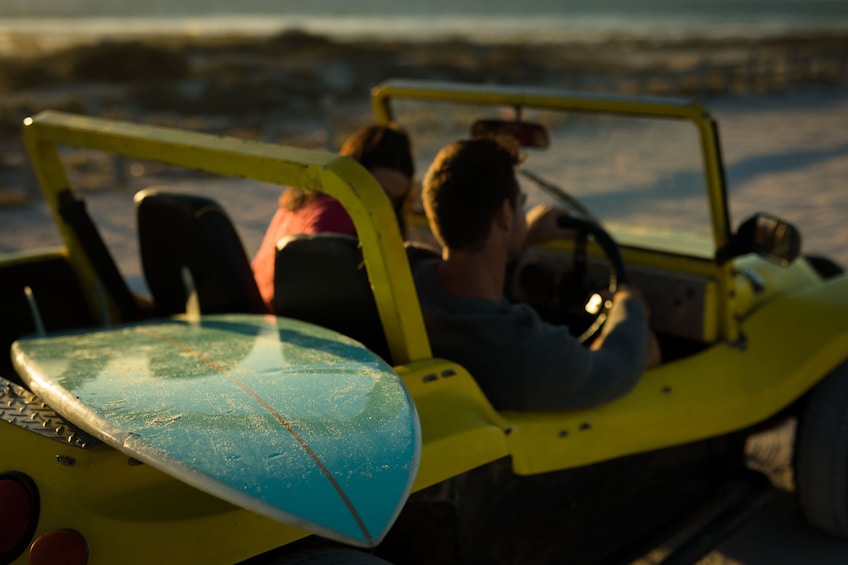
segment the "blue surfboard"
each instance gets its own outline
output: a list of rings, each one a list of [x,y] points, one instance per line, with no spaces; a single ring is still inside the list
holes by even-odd
[[[376,546],[391,526],[409,494],[420,459],[421,441],[418,419],[408,392],[390,366],[359,343],[329,330],[294,320],[260,315],[216,315],[195,320],[177,319],[23,339],[12,345],[16,369],[32,390],[67,419],[115,448],[200,489],[257,513],[329,538],[365,547]]]

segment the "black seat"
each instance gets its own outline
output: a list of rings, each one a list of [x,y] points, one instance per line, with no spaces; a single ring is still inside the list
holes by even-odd
[[[187,293],[182,274],[183,267],[187,267],[194,281],[201,313],[266,313],[267,309],[256,284],[250,264],[242,243],[230,219],[221,207],[213,200],[193,195],[174,193],[156,189],[146,189],[136,194],[135,198],[141,259],[144,275],[158,313],[167,315],[185,312]]]
[[[275,290],[273,303],[275,314],[305,321],[331,329],[355,339],[391,363],[389,350],[367,274],[358,240],[351,236],[326,233],[321,234],[289,236],[278,242],[275,263]],[[432,256],[436,252],[412,245],[407,245],[408,257]]]
[[[273,302],[274,312],[278,315],[302,320],[331,329],[355,339],[385,359],[389,358],[388,347],[371,289],[358,241],[355,237],[328,233],[324,234],[297,235],[285,238],[277,244],[275,267],[275,289]]]

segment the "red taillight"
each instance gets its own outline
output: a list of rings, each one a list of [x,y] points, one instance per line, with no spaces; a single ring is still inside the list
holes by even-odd
[[[25,548],[33,535],[38,520],[38,494],[34,484],[30,478],[22,473],[12,472],[0,473],[0,562],[8,562],[18,556]]]
[[[58,563],[65,565],[85,565],[88,561],[88,546],[86,541],[78,531],[68,529],[50,531],[38,537],[30,548],[30,565],[54,565]]]
[[[18,544],[26,532],[31,513],[31,501],[27,489],[17,481],[9,479],[0,480],[0,555],[5,555]]]

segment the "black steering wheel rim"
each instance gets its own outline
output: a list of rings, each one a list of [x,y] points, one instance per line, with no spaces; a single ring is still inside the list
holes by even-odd
[[[582,233],[591,236],[603,252],[610,264],[608,283],[606,289],[610,296],[614,295],[620,285],[628,283],[628,277],[618,245],[606,230],[598,223],[590,219],[572,215],[558,217],[558,227],[565,229],[574,229],[577,233],[577,240],[579,243]],[[600,332],[607,319],[612,303],[610,299],[605,299],[588,328],[576,337],[582,343],[587,343],[594,339]],[[575,261],[580,252],[578,243],[575,249]]]

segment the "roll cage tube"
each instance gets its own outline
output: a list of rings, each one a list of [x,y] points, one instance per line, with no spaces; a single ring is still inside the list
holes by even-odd
[[[173,129],[50,111],[45,111],[24,121],[24,136],[29,156],[59,230],[67,246],[70,259],[89,294],[88,299],[95,313],[100,310],[98,297],[94,296],[97,278],[80,242],[62,218],[60,196],[65,190],[71,190],[56,146],[63,145],[93,149],[134,158],[157,161],[225,176],[239,177],[283,186],[296,186],[328,194],[337,199],[351,216],[362,246],[364,261],[393,359],[399,364],[432,357],[429,344],[396,217],[385,193],[370,173],[353,159],[339,155]]]

